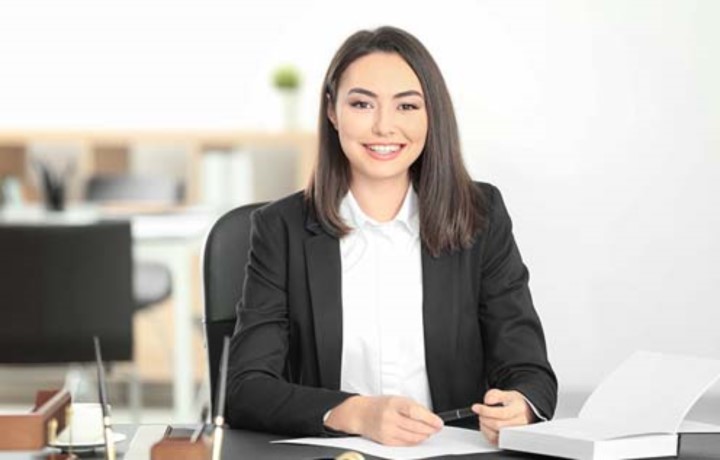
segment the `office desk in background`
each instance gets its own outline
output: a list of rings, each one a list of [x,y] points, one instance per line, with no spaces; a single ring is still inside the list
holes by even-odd
[[[199,253],[206,234],[217,215],[207,210],[197,208],[182,208],[163,213],[145,214],[134,214],[128,209],[107,212],[97,206],[71,206],[67,211],[50,213],[39,207],[28,207],[0,210],[0,225],[23,224],[43,225],[47,224],[90,225],[102,219],[127,219],[131,221],[134,257],[138,260],[152,260],[164,263],[169,267],[172,277],[173,328],[173,421],[178,423],[195,421],[200,415],[193,412],[193,403],[195,399],[192,342],[192,278],[194,256]]]
[[[192,327],[193,323],[192,302],[193,261],[195,255],[199,253],[207,232],[216,218],[214,214],[201,210],[187,210],[180,212],[157,214],[139,214],[131,217],[135,260],[153,260],[165,263],[170,270],[172,278],[173,322],[174,335],[173,344],[173,396],[174,422],[191,422],[199,418],[199,414],[193,413],[192,403],[195,399],[192,342]]]
[[[271,444],[271,441],[289,438],[284,436],[241,430],[225,430],[222,456],[224,460],[240,459],[265,460],[307,460],[323,458],[329,459],[340,454],[343,450],[334,448],[284,444]],[[679,460],[705,460],[720,459],[720,434],[694,434],[681,436]],[[553,457],[539,456],[514,452],[497,452],[495,453],[453,456],[445,457],[446,460],[524,460],[548,460]],[[124,459],[138,426],[134,425],[117,425],[114,430],[128,435],[126,440],[116,444],[118,459]],[[31,453],[20,453],[0,452],[0,460],[39,460],[44,458],[35,456]],[[89,454],[83,454],[81,458],[88,459],[104,459],[104,450]],[[377,457],[365,455],[366,460],[382,460]],[[125,460],[143,460],[138,458],[128,458]]]

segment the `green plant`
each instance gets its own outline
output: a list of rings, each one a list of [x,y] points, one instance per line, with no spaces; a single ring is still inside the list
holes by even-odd
[[[274,72],[272,77],[274,86],[279,89],[286,90],[294,90],[298,88],[300,84],[300,74],[296,67],[289,65],[285,65],[277,68]]]

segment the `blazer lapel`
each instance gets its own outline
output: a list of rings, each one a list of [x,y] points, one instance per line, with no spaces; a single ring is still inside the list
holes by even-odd
[[[342,307],[341,284],[341,263],[339,241],[325,232],[318,223],[309,223],[307,228],[317,235],[305,240],[305,252],[307,273],[313,316],[313,320],[320,377],[320,381],[323,387],[331,389],[340,389],[340,383],[342,340]]]
[[[449,398],[449,391],[451,387],[449,381],[456,376],[451,375],[452,363],[448,362],[448,357],[453,355],[447,351],[455,348],[457,328],[455,310],[456,302],[454,297],[456,293],[454,274],[458,272],[453,269],[454,255],[444,255],[434,258],[423,249],[422,253],[423,289],[423,315],[425,346],[426,367],[434,410],[443,410],[448,409],[451,402]]]

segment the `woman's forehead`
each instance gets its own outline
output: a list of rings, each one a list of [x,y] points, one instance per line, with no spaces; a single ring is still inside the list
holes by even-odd
[[[377,52],[360,57],[350,64],[343,73],[339,82],[339,91],[345,93],[354,88],[360,88],[371,91],[379,96],[391,96],[412,90],[422,93],[421,83],[410,65],[397,53]]]

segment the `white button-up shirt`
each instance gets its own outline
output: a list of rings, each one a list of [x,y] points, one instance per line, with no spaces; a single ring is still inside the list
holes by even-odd
[[[425,344],[424,339],[421,249],[417,195],[411,186],[396,217],[388,222],[376,222],[363,212],[350,191],[342,201],[339,209],[341,216],[353,230],[340,240],[342,275],[343,338],[342,345],[341,390],[365,395],[402,395],[413,399],[431,409],[432,405],[425,363]]]

